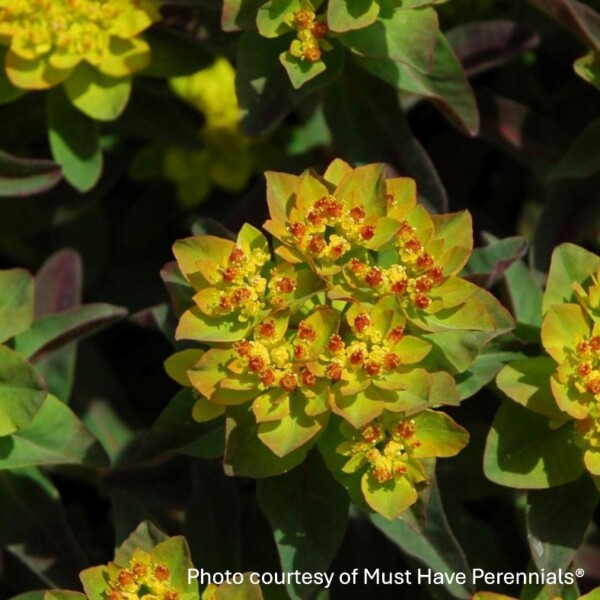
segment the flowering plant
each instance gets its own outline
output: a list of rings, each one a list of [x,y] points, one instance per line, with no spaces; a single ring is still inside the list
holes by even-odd
[[[501,391],[518,404],[505,403],[498,412],[488,439],[485,462],[487,476],[494,481],[511,487],[542,488],[559,485],[579,478],[586,469],[598,486],[600,471],[600,416],[597,405],[600,399],[600,300],[598,280],[600,257],[571,244],[562,244],[554,252],[542,305],[543,321],[541,331],[542,355],[509,363],[498,373],[497,384]],[[518,449],[525,446],[528,452],[519,454]]]
[[[443,404],[456,405],[461,400],[453,375],[466,370],[486,342],[512,326],[509,315],[490,294],[456,275],[469,257],[473,243],[469,214],[431,216],[417,203],[414,180],[385,177],[385,165],[375,164],[354,169],[341,160],[334,160],[322,177],[309,170],[300,176],[267,173],[267,199],[271,215],[264,228],[276,237],[273,253],[261,232],[245,224],[235,242],[208,235],[177,241],[173,250],[191,300],[179,319],[176,337],[206,344],[209,349],[185,350],[167,360],[167,370],[197,395],[193,416],[201,422],[227,414],[226,463],[236,463],[236,436],[246,435],[258,453],[254,460],[245,445],[245,463],[251,465],[248,474],[263,476],[260,453],[277,457],[275,472],[283,472],[301,461],[317,440],[327,462],[341,482],[362,481],[361,490],[368,507],[393,519],[417,501],[417,490],[431,480],[420,460],[456,454],[467,442],[468,434],[447,415],[430,410]]]

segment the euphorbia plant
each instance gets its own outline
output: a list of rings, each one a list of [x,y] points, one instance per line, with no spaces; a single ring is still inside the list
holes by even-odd
[[[40,593],[39,598],[45,600],[129,600],[137,599],[148,600],[217,600],[230,598],[232,593],[241,598],[252,598],[256,600],[262,600],[262,593],[258,584],[252,584],[246,576],[242,583],[227,583],[220,585],[209,584],[201,595],[197,578],[189,577],[189,573],[194,570],[187,541],[183,536],[168,537],[148,522],[142,522],[116,550],[114,560],[106,565],[100,565],[86,569],[80,573],[80,579],[85,593],[63,590],[50,590]]]
[[[513,487],[544,488],[562,484],[577,479],[587,469],[598,487],[600,480],[600,413],[598,409],[600,398],[600,257],[571,244],[563,244],[554,251],[547,284],[541,309],[544,316],[541,331],[542,353],[538,356],[519,360],[506,365],[498,375],[497,384],[501,391],[527,410],[521,409],[510,403],[505,403],[498,413],[488,439],[485,462],[486,473],[493,481]]]
[[[264,227],[275,236],[273,254],[264,235],[245,224],[235,242],[210,236],[193,237],[175,243],[174,252],[186,283],[173,286],[173,275],[166,277],[177,298],[185,288],[188,300],[177,330],[177,337],[204,343],[209,349],[188,349],[168,359],[167,368],[174,378],[198,394],[193,416],[201,422],[227,413],[226,462],[234,474],[237,455],[244,452],[245,474],[263,476],[285,471],[299,463],[316,441],[334,475],[351,490],[362,479],[362,495],[350,492],[357,501],[393,519],[417,500],[417,492],[431,479],[431,463],[426,470],[420,460],[456,454],[466,443],[469,436],[448,416],[430,409],[461,401],[453,375],[466,370],[486,342],[512,326],[509,315],[490,294],[456,275],[469,258],[472,246],[471,222],[468,213],[432,216],[416,201],[415,181],[405,178],[386,178],[384,164],[354,168],[336,159],[321,177],[310,170],[299,176],[267,172],[267,197],[271,218]],[[238,442],[240,434],[248,441],[242,448]]]

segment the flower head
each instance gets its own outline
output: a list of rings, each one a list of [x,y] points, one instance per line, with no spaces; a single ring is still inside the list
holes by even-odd
[[[0,42],[9,46],[6,62],[7,74],[14,86],[25,89],[44,89],[52,87],[69,78],[79,64],[86,63],[109,77],[126,77],[148,65],[150,57],[149,45],[140,37],[141,33],[160,17],[155,3],[145,0],[0,0]]]
[[[285,308],[298,299],[313,293],[318,290],[318,281],[306,270],[295,269],[292,265],[273,263],[266,238],[252,226],[243,226],[236,242],[210,236],[195,237],[177,242],[173,248],[181,271],[195,290],[194,301],[195,305],[183,315],[177,333],[178,337],[203,341],[232,341],[243,338],[246,333],[271,312]]]
[[[389,519],[395,518],[418,500],[418,490],[429,483],[427,470],[420,460],[438,457],[447,457],[456,455],[468,442],[468,433],[444,413],[429,410],[425,410],[411,416],[401,413],[385,413],[379,418],[358,429],[353,428],[343,422],[339,430],[345,440],[337,448],[337,452],[348,458],[342,469],[344,473],[360,475],[361,480],[361,491],[370,507]]]
[[[106,592],[106,600],[127,600],[138,597],[143,593],[156,600],[180,600],[180,594],[171,583],[172,574],[168,566],[163,563],[156,563],[150,554],[140,549],[136,549],[126,567],[120,567],[116,565],[109,565],[109,570],[108,588]]]
[[[168,82],[177,95],[204,115],[205,123],[200,132],[204,147],[198,151],[173,146],[166,148],[163,160],[163,169],[167,178],[176,184],[178,197],[183,206],[192,207],[205,200],[214,185],[226,191],[234,193],[242,191],[247,185],[254,172],[255,164],[254,154],[255,143],[241,131],[239,106],[235,89],[235,70],[225,57],[218,57],[212,65],[192,75],[173,78]]]

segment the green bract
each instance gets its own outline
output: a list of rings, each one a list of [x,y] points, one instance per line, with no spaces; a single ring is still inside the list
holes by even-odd
[[[496,482],[514,487],[545,488],[577,479],[585,468],[598,484],[600,472],[600,332],[599,257],[571,244],[564,244],[555,250],[543,299],[543,320],[540,337],[546,353],[539,357],[518,360],[504,367],[497,377],[497,385],[503,392],[530,412],[506,403],[500,410],[488,439],[485,464],[488,477]],[[516,420],[519,412],[518,422],[510,425],[511,416]]]
[[[453,375],[465,371],[486,342],[512,326],[511,318],[490,294],[457,276],[472,250],[471,220],[467,213],[431,217],[417,201],[414,181],[406,178],[386,179],[383,164],[354,168],[336,159],[321,177],[310,170],[299,176],[267,172],[267,197],[271,218],[264,227],[276,237],[273,256],[266,239],[257,229],[245,224],[235,242],[211,236],[199,236],[176,242],[174,250],[183,283],[172,272],[168,278],[174,298],[185,298],[176,336],[208,345],[209,349],[186,350],[168,359],[167,370],[179,383],[193,389],[197,398],[192,415],[200,423],[227,414],[226,464],[232,473],[261,476],[283,472],[299,463],[316,440],[334,473],[348,451],[347,446],[330,443],[340,435],[337,417],[327,426],[332,413],[341,418],[345,435],[364,437],[370,429],[383,427],[395,441],[395,428],[414,421],[420,448],[395,443],[394,452],[379,439],[372,444],[371,453],[356,452],[352,477],[363,481],[362,492],[371,508],[392,519],[417,500],[417,490],[430,480],[418,460],[453,455],[466,444],[467,434],[446,415],[429,410],[433,407],[461,402]],[[385,478],[374,452],[392,461]],[[396,459],[411,466],[405,473],[393,468]],[[368,463],[376,475],[361,472]]]

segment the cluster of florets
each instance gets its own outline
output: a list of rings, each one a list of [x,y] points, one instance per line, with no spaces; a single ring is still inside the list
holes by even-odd
[[[600,488],[600,390],[600,288],[598,281],[599,257],[571,244],[564,244],[555,249],[543,298],[541,338],[544,349],[549,356],[524,359],[507,365],[499,372],[497,384],[508,396],[549,419],[549,431],[564,426],[574,444],[582,450],[582,461]],[[581,465],[574,458],[573,477],[578,476]]]
[[[575,364],[574,370],[572,374],[575,386],[582,394],[587,392],[593,396],[596,402],[600,402],[600,335],[595,335],[586,339],[576,341],[572,359]]]
[[[368,469],[379,483],[384,483],[392,479],[406,476],[408,470],[407,462],[414,448],[418,448],[421,444],[415,434],[415,422],[411,419],[402,419],[396,422],[389,423],[386,427],[381,421],[374,421],[360,430],[360,437],[358,441],[354,441],[349,444],[343,444],[340,448],[341,452],[352,457],[358,456],[368,463]]]
[[[6,66],[8,77],[15,86],[27,89],[42,89],[51,87],[67,79],[75,67],[83,61],[96,68],[104,74],[113,77],[124,77],[147,66],[150,58],[150,47],[138,35],[160,18],[156,4],[145,0],[0,0],[0,42],[9,45]]]
[[[296,38],[290,46],[290,53],[295,57],[310,62],[316,62],[321,59],[322,53],[323,38],[327,35],[328,31],[327,25],[323,17],[317,17],[311,5],[307,3],[307,7],[292,13],[288,14],[286,19],[289,25],[297,31]]]
[[[354,168],[336,159],[322,178],[309,170],[300,176],[267,173],[267,192],[271,218],[264,226],[276,238],[273,255],[263,234],[246,224],[235,242],[205,235],[177,242],[174,248],[179,270],[194,292],[192,305],[181,315],[177,338],[197,340],[209,346],[207,352],[184,352],[167,365],[178,381],[193,387],[200,396],[194,409],[194,417],[201,421],[225,413],[234,420],[243,404],[251,411],[258,439],[278,457],[307,450],[322,436],[337,435],[339,420],[353,431],[362,431],[359,445],[367,442],[365,435],[379,427],[384,437],[373,442],[363,454],[360,477],[369,473],[365,496],[372,496],[372,486],[388,485],[391,477],[403,477],[392,512],[375,499],[367,500],[372,508],[388,516],[411,505],[417,498],[416,484],[427,479],[418,459],[453,455],[466,443],[466,432],[444,415],[428,409],[460,402],[456,384],[440,354],[431,352],[440,336],[469,330],[471,343],[483,343],[500,332],[501,310],[492,296],[456,276],[470,255],[472,244],[471,221],[465,212],[433,218],[417,203],[414,182],[405,178],[385,179],[384,164]],[[414,433],[420,419],[439,422],[455,436],[452,447],[428,444],[421,455],[405,460],[419,444]],[[458,325],[451,319],[459,313]]]
[[[158,564],[153,561],[150,555],[138,549],[126,568],[113,569],[106,592],[106,600],[136,600],[140,598],[156,600],[179,600],[180,593],[171,586],[171,572],[165,564]]]

